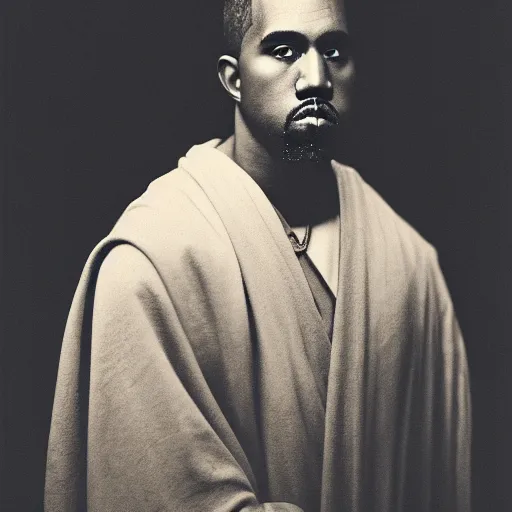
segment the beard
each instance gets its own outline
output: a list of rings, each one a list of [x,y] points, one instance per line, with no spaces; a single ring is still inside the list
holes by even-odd
[[[285,129],[283,133],[283,145],[282,156],[285,161],[290,162],[304,162],[319,163],[329,161],[333,152],[330,149],[331,145],[325,134],[321,133],[318,127],[306,127],[309,128],[305,130]]]
[[[331,105],[324,101],[313,98],[304,102],[290,113],[287,117],[282,135],[282,158],[288,162],[303,162],[320,163],[330,161],[334,152],[334,142],[340,120],[338,114]],[[322,111],[322,117],[329,122],[321,124],[301,123],[300,120],[310,115],[313,107]]]

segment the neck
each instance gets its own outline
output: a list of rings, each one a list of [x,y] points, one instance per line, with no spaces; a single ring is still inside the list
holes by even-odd
[[[339,203],[336,179],[330,161],[318,163],[306,162],[287,162],[280,156],[273,155],[258,141],[254,138],[238,115],[235,118],[235,133],[218,148],[229,156],[234,162],[247,172],[260,187],[273,205],[277,208],[291,226],[316,225],[336,216],[339,212]]]

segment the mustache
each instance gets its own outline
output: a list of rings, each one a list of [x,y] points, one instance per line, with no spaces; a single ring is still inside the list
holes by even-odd
[[[285,126],[288,127],[292,121],[298,121],[310,116],[322,118],[334,124],[339,124],[339,115],[337,111],[331,103],[318,97],[313,97],[303,101],[288,114]]]

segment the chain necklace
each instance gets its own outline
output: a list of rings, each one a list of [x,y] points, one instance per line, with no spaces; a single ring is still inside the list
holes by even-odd
[[[311,231],[310,225],[307,225],[303,241],[300,242],[296,234],[292,231],[288,232],[288,237],[295,252],[295,253],[300,254],[306,251],[308,247],[310,239],[310,235]]]

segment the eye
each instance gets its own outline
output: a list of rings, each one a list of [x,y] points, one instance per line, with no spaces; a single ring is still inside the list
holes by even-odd
[[[330,60],[336,60],[340,58],[340,53],[337,48],[333,48],[326,51],[324,54],[325,57]]]
[[[280,45],[272,49],[271,54],[274,57],[280,60],[294,60],[298,59],[300,55],[295,49],[290,46],[286,45]]]

